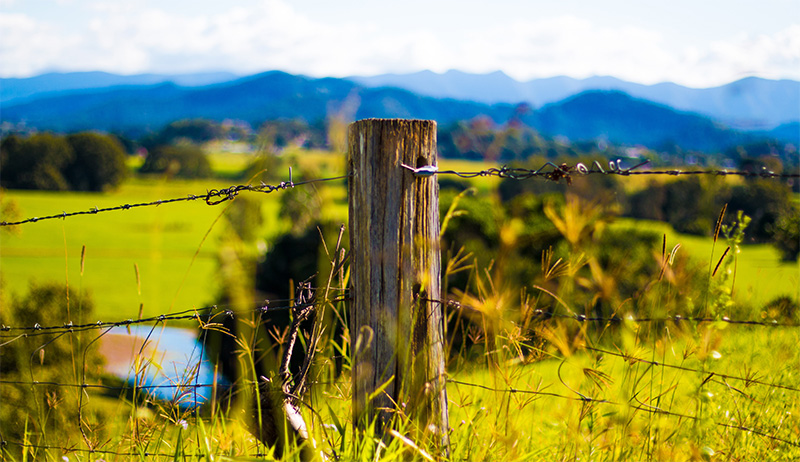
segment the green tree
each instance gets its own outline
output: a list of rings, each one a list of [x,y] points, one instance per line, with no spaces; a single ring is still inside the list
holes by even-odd
[[[13,135],[3,140],[0,158],[0,186],[12,189],[67,190],[71,187],[63,174],[63,169],[74,160],[74,152],[64,138],[48,133],[43,133],[24,138]]]
[[[86,132],[70,135],[66,139],[74,153],[74,160],[65,167],[64,174],[72,189],[83,191],[101,191],[107,187],[117,187],[125,177],[127,172],[126,159],[123,147],[118,141],[109,136],[96,133]]]
[[[730,198],[728,202],[728,210],[742,210],[745,215],[751,217],[752,221],[748,234],[755,241],[765,242],[771,239],[771,232],[779,216],[791,208],[791,191],[788,185],[772,180],[754,180],[732,188]]]
[[[797,204],[793,204],[786,208],[777,218],[774,224],[770,226],[769,230],[772,234],[772,240],[773,244],[781,253],[782,260],[790,262],[796,261],[800,255],[800,208]]]
[[[195,143],[204,143],[221,137],[223,130],[219,123],[213,121],[202,119],[188,119],[173,122],[162,129],[155,137],[157,144],[172,144],[180,141],[185,140]]]
[[[711,235],[714,227],[714,218],[725,203],[730,194],[729,190],[723,180],[710,176],[702,178],[694,176],[666,182],[651,182],[648,187],[635,193],[630,197],[627,215],[631,217],[664,221],[672,225],[675,230],[682,233],[704,235]],[[730,204],[728,208],[735,209]]]
[[[183,178],[203,178],[210,177],[212,173],[210,162],[201,148],[191,145],[159,145],[150,150],[140,170],[141,173],[160,173]]]

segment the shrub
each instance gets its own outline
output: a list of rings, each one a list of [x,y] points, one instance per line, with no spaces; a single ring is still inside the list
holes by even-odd
[[[64,138],[48,133],[43,133],[24,138],[12,135],[3,140],[0,158],[0,183],[3,187],[13,189],[66,190],[71,188],[62,171],[74,160],[74,152]]]
[[[783,261],[792,262],[797,260],[800,255],[800,208],[795,203],[791,207],[787,207],[777,218],[776,222],[768,229],[771,231],[773,244],[781,253],[781,257]]]
[[[748,234],[751,239],[758,242],[767,242],[771,236],[770,230],[775,226],[778,219],[784,215],[784,211],[791,208],[791,191],[788,186],[773,180],[753,180],[732,188],[728,206],[728,210],[742,210],[744,214],[752,218],[752,223]]]
[[[60,386],[56,384],[96,383],[104,363],[95,348],[87,348],[90,339],[96,331],[66,332],[58,330],[40,335],[41,331],[9,341],[5,338],[0,350],[0,367],[4,380],[18,383],[5,383],[0,386],[0,402],[16,404],[0,406],[0,433],[4,438],[19,441],[32,437],[46,445],[48,441],[63,447],[76,443],[77,427],[80,421],[87,435],[93,435],[96,423],[105,421],[98,412],[85,406],[92,397],[83,396],[84,407],[79,418],[79,397],[82,389],[72,386]],[[12,299],[0,313],[0,324],[21,327],[62,325],[71,319],[77,324],[89,318],[94,308],[89,298],[65,289],[64,285],[52,284],[31,285],[27,296]],[[35,380],[41,384],[34,386],[29,383]]]
[[[124,178],[127,171],[124,149],[116,140],[106,135],[86,132],[63,137],[47,133],[34,135],[25,138],[14,135],[8,136],[3,140],[0,156],[0,183],[4,187],[18,189],[60,190],[100,191],[109,186],[117,186]]]
[[[210,163],[201,148],[191,145],[161,145],[155,147],[149,151],[145,160],[140,170],[141,173],[159,173],[182,178],[206,178],[211,176],[212,172]]]
[[[73,190],[88,191],[101,191],[107,187],[114,187],[119,185],[125,177],[127,172],[125,153],[121,144],[115,139],[106,135],[88,132],[69,135],[66,139],[74,153],[74,161],[65,167],[64,174]]]

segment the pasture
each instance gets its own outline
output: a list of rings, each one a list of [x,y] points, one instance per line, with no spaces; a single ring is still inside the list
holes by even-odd
[[[149,316],[210,305],[217,293],[217,253],[227,225],[221,218],[230,202],[211,207],[200,200],[150,207],[34,223],[19,227],[15,234],[0,233],[0,268],[7,290],[12,293],[24,291],[30,281],[66,281],[71,287],[89,291],[96,302],[98,317],[109,320],[120,312],[137,313],[140,302],[144,304],[144,315]],[[229,187],[232,182],[220,180],[166,180],[155,178],[133,178],[116,191],[100,193],[9,191],[4,194],[7,199],[15,202],[22,217],[39,216],[172,198],[204,193],[209,189]],[[768,244],[744,245],[738,257],[736,300],[754,306],[759,306],[781,295],[800,296],[800,265],[779,261],[777,251]],[[631,228],[650,230],[666,235],[669,247],[681,244],[680,252],[685,252],[700,264],[707,265],[720,257],[725,247],[718,244],[712,256],[713,239],[675,233],[667,224],[620,218],[611,227],[621,229]],[[289,228],[289,224],[279,218],[279,196],[281,191],[269,195],[252,194],[260,203],[264,222],[256,232],[265,246]],[[318,187],[334,206],[322,209],[325,218],[346,222],[346,191],[342,182],[338,185]],[[336,174],[343,165],[326,153],[315,153],[302,161],[296,171],[302,171],[303,164],[320,165],[322,174]],[[456,169],[460,171],[478,171],[486,166],[479,162],[442,160],[441,169]],[[233,165],[244,165],[241,159],[234,157],[231,165],[217,159],[214,164],[229,172]],[[83,273],[81,275],[81,252],[86,245]],[[134,266],[138,266],[139,276],[138,283]],[[478,177],[470,182],[486,182]]]
[[[452,460],[560,461],[701,460],[728,461],[763,460],[797,460],[800,456],[800,390],[796,386],[800,372],[800,333],[791,314],[773,326],[762,306],[781,295],[800,299],[800,265],[781,262],[772,246],[744,245],[735,262],[734,300],[750,312],[747,319],[765,323],[747,325],[723,322],[617,320],[613,322],[586,322],[568,316],[529,319],[523,330],[520,319],[503,319],[500,300],[517,310],[545,308],[541,292],[532,307],[515,301],[519,294],[494,293],[475,308],[495,327],[469,333],[476,349],[470,353],[452,352],[447,373]],[[0,232],[0,265],[4,296],[20,296],[31,281],[56,281],[93,296],[96,317],[74,322],[117,321],[140,316],[157,316],[211,305],[221,292],[220,250],[231,245],[231,229],[224,216],[233,201],[210,206],[198,200],[25,224],[11,233]],[[87,408],[113,408],[115,416],[95,431],[107,436],[98,447],[104,460],[183,460],[190,457],[206,460],[251,460],[270,457],[270,451],[243,429],[241,408],[218,407],[196,414],[162,403],[105,393],[88,397]],[[431,448],[404,439],[356,432],[351,423],[350,351],[335,350],[344,362],[342,375],[335,374],[327,357],[314,371],[305,415],[320,450],[341,460],[437,460]],[[230,186],[251,158],[245,154],[214,154],[210,160],[221,179],[183,181],[132,177],[119,190],[98,194],[59,192],[6,191],[3,199],[15,203],[21,218],[188,196]],[[609,226],[616,230],[650,230],[666,237],[667,251],[675,246],[706,271],[717,262],[726,247],[722,240],[678,234],[664,223],[619,218]],[[280,190],[270,194],[242,193],[255,196],[263,218],[249,251],[262,253],[293,226],[281,213]],[[344,156],[324,152],[286,152],[280,169],[292,164],[295,176],[323,177],[344,174]],[[86,447],[77,427],[57,448],[35,448],[25,454],[37,460],[99,460]],[[312,186],[322,199],[321,217],[346,224],[347,194],[343,181]],[[440,170],[476,171],[487,167],[483,163],[441,160]],[[479,197],[492,195],[499,179],[475,178]],[[412,423],[399,416],[398,431],[413,433]],[[199,328],[196,320],[182,320],[169,325]],[[652,291],[670,292],[668,286],[659,282]],[[46,439],[32,434],[31,447]],[[290,451],[287,461],[301,455]],[[80,395],[73,389],[67,399]],[[63,447],[84,448],[71,452]]]

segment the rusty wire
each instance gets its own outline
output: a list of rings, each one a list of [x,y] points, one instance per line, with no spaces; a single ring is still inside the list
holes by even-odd
[[[546,162],[540,167],[536,169],[503,166],[498,168],[490,168],[485,170],[469,172],[462,172],[451,170],[436,171],[437,174],[450,174],[464,178],[487,177],[493,176],[503,178],[517,180],[523,180],[537,177],[557,182],[563,179],[570,184],[574,175],[589,175],[596,174],[626,176],[639,175],[664,175],[671,176],[692,175],[737,176],[745,178],[779,179],[800,178],[800,173],[776,173],[765,169],[760,172],[741,170],[718,169],[696,170],[669,169],[649,170],[643,170],[639,168],[649,164],[649,159],[624,169],[621,159],[614,161],[609,161],[606,168],[598,161],[593,161],[588,167],[583,162],[572,165],[565,163],[558,165],[552,162]]]
[[[0,227],[19,225],[47,220],[60,219],[82,215],[94,215],[105,212],[128,210],[135,208],[158,206],[175,203],[202,200],[209,205],[216,205],[233,199],[242,191],[254,192],[267,194],[276,191],[314,183],[332,181],[349,177],[345,176],[316,179],[299,182],[284,182],[274,185],[262,183],[258,185],[236,185],[221,189],[210,189],[204,194],[191,194],[181,197],[130,204],[124,204],[116,206],[103,208],[94,207],[88,210],[66,212],[40,217],[32,217],[14,222],[0,221]]]
[[[776,173],[765,169],[760,172],[722,169],[698,170],[665,169],[659,170],[645,170],[639,169],[650,162],[646,160],[627,168],[623,167],[620,159],[608,162],[607,168],[595,160],[588,166],[583,163],[557,165],[551,162],[547,162],[537,169],[504,166],[469,172],[462,171],[429,169],[424,171],[401,165],[420,176],[445,175],[453,175],[463,178],[492,177],[514,180],[523,180],[539,178],[555,182],[563,180],[570,185],[575,177],[595,174],[625,176],[642,175],[664,175],[671,176],[694,175],[731,176],[754,179],[779,179],[800,178],[800,173]],[[268,193],[313,183],[339,180],[352,176],[348,174],[336,177],[307,180],[300,182],[284,182],[274,185],[262,183],[258,185],[236,185],[221,189],[210,189],[204,194],[191,194],[187,196],[104,208],[95,207],[88,210],[58,213],[41,217],[32,217],[18,221],[0,221],[0,227],[19,225],[54,219],[61,219],[81,215],[93,215],[104,212],[127,210],[143,207],[157,206],[179,202],[202,200],[209,205],[216,205],[233,199],[242,191]]]

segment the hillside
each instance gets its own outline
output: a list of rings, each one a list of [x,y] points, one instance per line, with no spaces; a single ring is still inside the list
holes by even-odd
[[[97,71],[93,72],[50,73],[28,78],[0,78],[0,102],[4,102],[38,95],[68,91],[106,88],[120,86],[152,85],[164,83],[172,83],[183,86],[203,86],[232,80],[236,78],[234,74],[223,72],[172,75],[156,74],[121,75]]]
[[[131,85],[47,93],[18,102],[4,102],[1,121],[12,126],[64,132],[95,130],[136,134],[159,129],[170,122],[181,119],[195,118],[243,120],[256,127],[265,120],[281,118],[299,118],[314,122],[344,112],[348,118],[389,117],[435,119],[441,126],[480,116],[488,117],[497,123],[506,122],[515,112],[515,105],[504,103],[492,104],[421,96],[406,90],[384,87],[366,88],[350,80],[330,78],[314,79],[275,71],[206,86],[190,87],[167,83],[152,85]],[[720,151],[732,145],[769,135],[765,133],[744,133],[727,127],[699,115],[677,111],[669,107],[635,98],[621,92],[591,91],[549,104],[522,117],[522,121],[548,136],[563,136],[573,140],[605,139],[616,143],[649,146],[676,145],[685,149]],[[792,137],[791,129],[781,128],[771,134]]]
[[[582,79],[561,76],[520,82],[501,72],[485,74],[473,74],[453,70],[440,74],[429,71],[406,74],[387,74],[367,77],[353,76],[351,80],[367,87],[392,87],[403,88],[419,94],[441,98],[451,98],[481,102],[486,104],[527,102],[537,108],[591,90],[621,91],[635,97],[666,105],[675,109],[702,114],[716,121],[740,128],[752,130],[770,129],[784,123],[800,120],[800,82],[788,80],[772,80],[750,77],[717,87],[707,88],[691,88],[667,82],[653,85],[643,85],[607,76],[598,76]]]
[[[678,112],[668,107],[637,99],[621,92],[589,91],[567,99],[562,102],[547,105],[524,120],[545,135],[566,137],[570,139],[604,139],[616,144],[643,145],[655,148],[675,144],[686,150],[715,151],[722,147],[745,142],[754,138],[752,134],[737,131],[713,122],[709,119],[695,114]]]
[[[59,131],[71,131],[93,129],[108,131],[134,131],[156,129],[172,121],[185,118],[236,119],[257,125],[265,120],[279,118],[302,118],[309,121],[319,120],[339,112],[345,102],[357,102],[355,117],[407,117],[436,119],[440,123],[450,123],[484,114],[501,122],[511,113],[511,105],[488,106],[482,104],[417,96],[409,91],[396,89],[367,89],[347,80],[330,78],[314,79],[277,72],[269,72],[219,84],[193,88],[167,83],[156,85],[115,87],[48,94],[27,101],[6,103],[1,114],[3,122],[22,123],[29,127]]]

